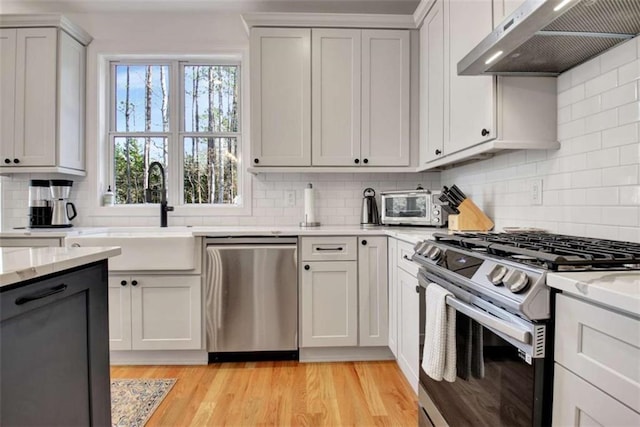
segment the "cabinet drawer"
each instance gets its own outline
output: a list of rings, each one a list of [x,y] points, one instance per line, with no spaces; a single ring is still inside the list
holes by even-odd
[[[618,313],[566,295],[557,295],[556,311],[555,360],[578,375],[636,411],[640,411],[640,347],[640,319]]]
[[[417,276],[419,266],[410,259],[414,253],[414,248],[412,244],[402,241],[398,241],[398,245],[397,256],[398,256],[397,263],[398,267],[404,270],[408,273],[414,276]]]
[[[640,425],[640,415],[597,388],[561,366],[555,363],[554,384],[554,397],[552,426],[636,426]]]
[[[301,245],[302,249],[301,253],[302,261],[336,261],[357,260],[357,237],[353,236],[331,236],[329,237],[323,237],[301,238]]]

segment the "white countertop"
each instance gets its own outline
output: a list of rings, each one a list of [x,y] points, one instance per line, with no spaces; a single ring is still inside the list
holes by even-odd
[[[119,255],[122,251],[117,247],[45,247],[33,248],[18,247],[14,248],[0,248],[0,287],[58,272],[115,256]]]
[[[182,226],[162,228],[158,227],[83,227],[64,229],[33,229],[3,230],[0,234],[0,238],[41,237],[53,237],[62,238],[70,236],[94,234],[109,232],[147,232],[151,233],[176,232],[191,232],[195,237],[248,236],[266,236],[279,235],[302,236],[357,235],[384,235],[400,239],[414,244],[420,241],[430,238],[434,232],[445,232],[449,230],[438,228],[414,227],[394,227],[380,226],[369,228],[362,228],[358,225],[350,225],[346,226],[325,226],[304,228],[297,226],[204,226],[189,227]]]
[[[626,312],[635,316],[640,316],[640,271],[591,271],[587,272],[568,272],[548,273],[547,278],[547,284],[551,287],[592,302],[608,306]]]

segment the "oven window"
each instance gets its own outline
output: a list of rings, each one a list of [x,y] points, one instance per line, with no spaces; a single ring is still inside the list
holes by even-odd
[[[433,381],[421,368],[420,381],[444,418],[452,426],[531,426],[539,423],[542,416],[540,402],[535,402],[537,393],[541,385],[534,382],[543,377],[538,370],[543,370],[543,359],[533,359],[533,366],[527,363],[519,357],[517,348],[458,311],[456,319],[457,372],[458,376],[453,383]],[[537,400],[542,400],[540,395]]]
[[[391,197],[385,199],[385,217],[406,218],[417,217],[424,218],[427,214],[427,201],[426,196],[409,196],[405,197]]]

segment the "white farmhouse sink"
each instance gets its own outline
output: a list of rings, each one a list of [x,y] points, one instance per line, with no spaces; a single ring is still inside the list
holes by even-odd
[[[195,239],[190,231],[177,229],[150,228],[144,229],[114,229],[104,233],[66,237],[66,246],[78,245],[83,247],[92,246],[120,246],[122,251],[121,255],[109,259],[109,271],[137,270],[141,271],[160,270],[191,270],[196,268],[197,257],[199,253],[196,248]]]

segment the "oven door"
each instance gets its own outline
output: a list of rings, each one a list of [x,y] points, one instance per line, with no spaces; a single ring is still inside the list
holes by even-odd
[[[429,377],[422,367],[422,361],[424,341],[421,333],[419,390],[420,414],[426,414],[433,425],[468,426],[536,426],[551,425],[551,409],[552,361],[550,357],[534,358],[524,350],[530,345],[516,345],[521,340],[526,341],[531,338],[518,323],[513,324],[483,310],[476,305],[454,299],[450,305],[456,308],[457,377],[454,382],[436,381]],[[446,286],[436,276],[420,274],[421,316],[424,319],[424,292],[427,284],[431,282]],[[421,332],[425,329],[421,321]]]

